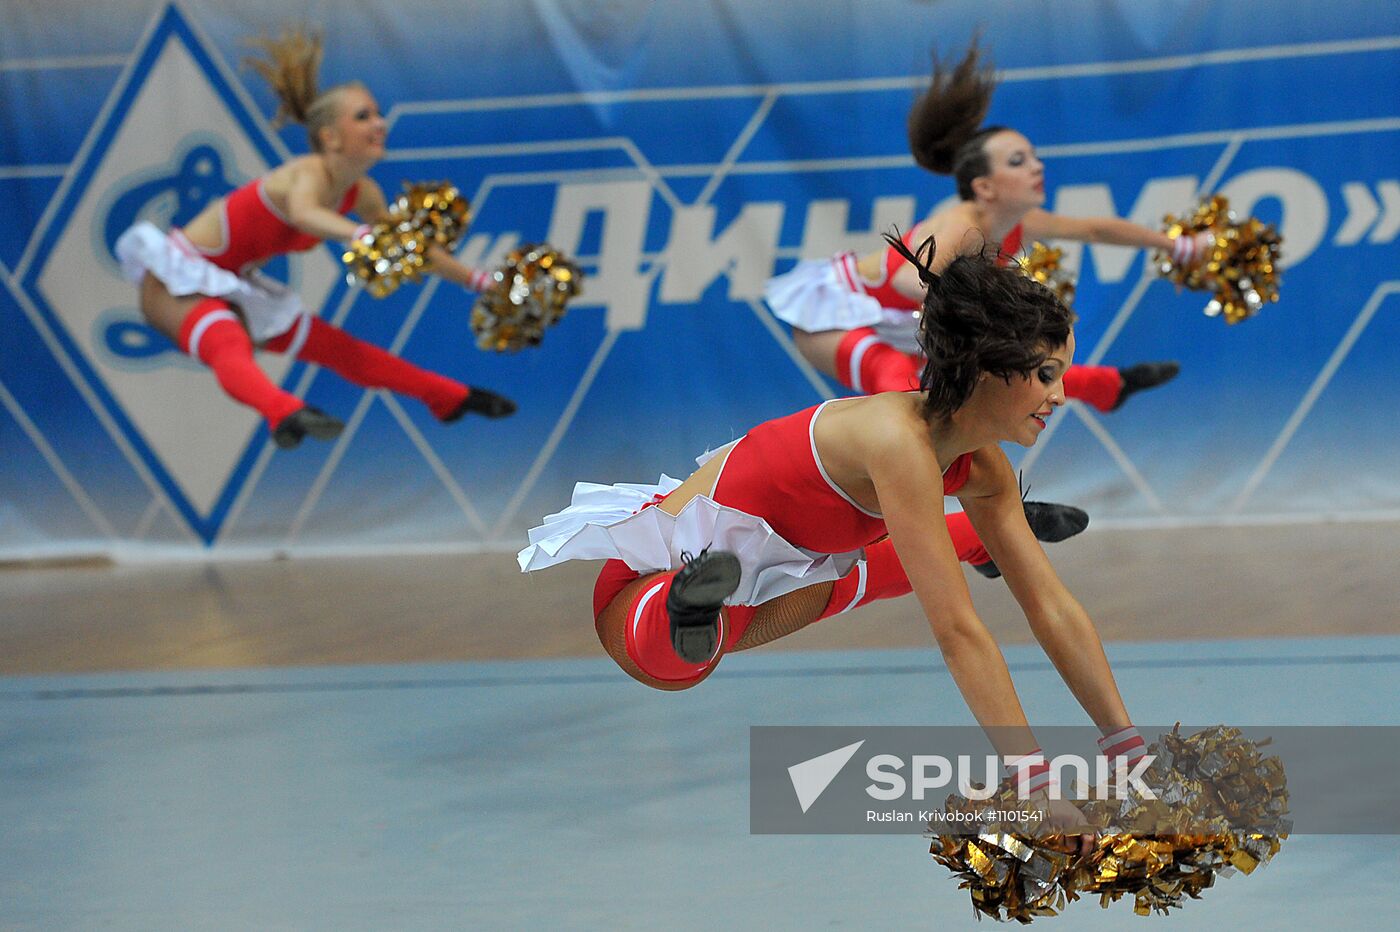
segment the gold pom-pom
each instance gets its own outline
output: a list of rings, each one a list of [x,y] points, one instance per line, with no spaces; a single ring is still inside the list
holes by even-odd
[[[1050,247],[1040,242],[1034,242],[1027,254],[1017,258],[1023,272],[1029,277],[1050,289],[1066,307],[1072,307],[1075,290],[1075,275],[1062,265],[1063,253],[1062,249]]]
[[[1136,914],[1145,915],[1181,906],[1183,897],[1197,898],[1219,878],[1238,870],[1248,874],[1275,855],[1293,827],[1287,815],[1288,798],[1282,766],[1277,758],[1261,756],[1260,745],[1243,738],[1238,729],[1216,726],[1184,738],[1176,728],[1148,749],[1156,758],[1143,779],[1158,798],[1098,799],[1079,804],[1085,821],[1099,833],[1093,852],[1077,856],[1077,836],[1036,833],[1027,825],[961,818],[962,823],[981,825],[978,835],[934,835],[930,851],[935,860],[952,870],[970,893],[975,912],[997,919],[1015,919],[1026,924],[1038,916],[1053,915],[1080,896],[1098,895],[1102,907],[1131,894]],[[955,795],[947,800],[946,811],[966,814],[1028,808],[1007,783],[989,800],[973,802]]]
[[[362,286],[376,298],[382,298],[393,292],[405,281],[417,282],[423,273],[431,270],[426,250],[434,244],[450,251],[470,222],[470,205],[451,184],[404,184],[405,190],[390,206],[387,219],[372,226],[370,231],[351,243],[342,257],[347,269],[347,281],[353,286]]]
[[[1024,826],[1013,832],[1010,825],[989,826],[975,836],[961,835],[934,835],[930,851],[934,859],[950,869],[961,881],[960,888],[968,889],[975,914],[982,914],[998,920],[1013,919],[1026,924],[1039,916],[1053,916],[1064,908],[1066,901],[1076,897],[1065,893],[1063,879],[1077,860],[1077,840],[1061,835],[1038,837],[1026,834]],[[994,798],[1004,805],[1012,805],[1014,791],[1000,791]],[[948,809],[956,808],[950,799]]]
[[[1258,313],[1266,303],[1277,301],[1281,271],[1278,264],[1282,239],[1273,226],[1251,217],[1239,220],[1224,197],[1212,196],[1204,199],[1191,216],[1178,219],[1172,214],[1165,215],[1165,232],[1169,237],[1192,236],[1204,231],[1212,233],[1213,243],[1203,257],[1189,267],[1178,266],[1165,252],[1154,256],[1161,274],[1181,287],[1211,292],[1212,296],[1203,311],[1208,316],[1223,316],[1228,324],[1235,324]]]
[[[472,312],[471,326],[478,337],[478,347],[504,353],[539,345],[546,330],[563,317],[568,301],[581,292],[582,273],[574,263],[547,244],[526,244],[508,254],[505,264],[494,272],[492,284],[482,292]]]

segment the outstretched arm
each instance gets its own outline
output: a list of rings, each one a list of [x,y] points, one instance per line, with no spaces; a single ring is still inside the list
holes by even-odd
[[[1030,753],[1037,748],[999,646],[975,613],[944,519],[941,469],[926,431],[920,422],[908,425],[878,423],[868,428],[862,441],[863,453],[893,545],[929,622],[945,662],[975,718],[988,732],[996,751],[1004,757]]]
[[[329,193],[325,171],[312,158],[293,162],[287,197],[288,221],[301,232],[325,240],[347,242],[355,237],[360,224],[323,205]],[[369,178],[360,180],[355,204],[352,209],[359,215],[369,220],[371,216],[361,211],[361,204],[366,198],[367,186],[379,189]],[[380,193],[380,202],[384,196]]]
[[[386,221],[389,216],[389,208],[386,196],[379,184],[367,175],[359,180],[356,199],[351,211],[366,223],[371,224]]]
[[[947,666],[968,705],[999,755],[1006,759],[1041,754],[1011,680],[1006,662],[996,643],[974,611],[944,519],[942,504],[942,471],[922,422],[906,431],[890,431],[881,426],[874,428],[875,444],[864,453],[895,550],[926,613]],[[1049,766],[1041,755],[1039,764],[1016,764],[1019,786],[1047,812],[1047,826],[1072,833],[1085,830],[1078,808],[1065,800],[1050,800],[1045,795],[1050,784]],[[1086,855],[1092,848],[1093,834],[1080,834],[1079,852]],[[1019,496],[1013,495],[1016,511],[1020,514]]]
[[[1213,238],[1209,232],[1172,238],[1161,232],[1121,218],[1111,217],[1077,218],[1056,214],[1036,208],[1026,215],[1022,221],[1025,241],[1061,239],[1162,250],[1168,253],[1179,263],[1188,265],[1198,260]]]
[[[982,472],[977,491],[962,498],[965,511],[1026,615],[1030,629],[1082,707],[1106,735],[1131,724],[1097,631],[1088,615],[1061,582],[1027,524],[1015,477],[1003,451],[991,447],[978,451],[975,469]]]
[[[491,272],[471,267],[461,262],[449,251],[438,245],[431,245],[427,251],[429,271],[472,291],[482,291],[493,282]]]

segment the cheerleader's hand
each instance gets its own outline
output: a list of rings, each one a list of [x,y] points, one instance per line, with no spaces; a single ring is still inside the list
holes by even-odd
[[[1077,853],[1082,856],[1093,851],[1096,835],[1088,824],[1077,806],[1065,799],[1050,799],[1043,790],[1031,795],[1029,800],[1031,808],[1039,808],[1043,815],[1040,831],[1043,834],[1063,834],[1071,837],[1078,836],[1078,846]]]
[[[1193,234],[1181,234],[1174,238],[1171,253],[1172,262],[1179,267],[1188,268],[1196,264],[1213,250],[1215,243],[1215,234],[1208,230],[1203,230]]]

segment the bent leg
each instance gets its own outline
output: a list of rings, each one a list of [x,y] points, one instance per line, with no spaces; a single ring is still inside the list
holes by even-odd
[[[889,539],[885,538],[866,547],[866,556],[842,578],[834,582],[819,583],[791,592],[758,606],[732,650],[743,650],[759,646],[793,633],[814,623],[881,599],[895,598],[910,593],[912,587]]]
[[[672,642],[670,620],[666,605],[669,589],[677,571],[666,571],[640,576],[619,561],[609,560],[600,574],[594,593],[595,629],[605,650],[623,670],[639,682],[654,688],[673,691],[690,688],[706,678],[741,637],[753,617],[754,609],[746,606],[729,606],[721,609],[719,647],[707,662],[696,664],[686,662],[677,655]]]
[[[177,336],[177,345],[185,352],[207,365],[214,373],[222,388],[231,398],[258,411],[274,430],[290,415],[304,406],[302,401],[274,384],[254,361],[252,341],[242,322],[225,301],[214,298],[202,298],[187,313]]]
[[[732,650],[749,649],[790,634],[817,621],[848,612],[876,601],[904,596],[912,592],[912,586],[890,539],[886,537],[865,547],[865,557],[842,578],[833,583],[822,583],[798,590],[758,606]],[[948,526],[960,561],[978,565],[994,565],[965,513],[947,515]]]
[[[471,392],[468,386],[442,375],[423,369],[315,317],[310,317],[304,340],[295,358],[322,366],[363,387],[380,388],[419,399],[440,419],[450,418],[460,408]],[[278,353],[294,347],[295,328],[269,342],[265,347]]]
[[[639,576],[619,561],[608,561],[600,574],[594,593],[595,627],[606,652],[633,678],[656,689],[673,690],[687,689],[707,677],[727,652],[750,649],[791,634],[813,623],[875,601],[909,594],[913,589],[888,537],[866,547],[866,556],[840,581],[816,583],[756,606],[726,606],[721,613],[720,647],[706,663],[690,664],[678,658],[672,645],[666,599],[676,570]]]
[[[604,649],[626,673],[645,685],[666,690],[691,688],[709,675],[726,652],[750,649],[783,637],[820,620],[878,601],[910,594],[912,587],[889,538],[884,538],[865,548],[865,557],[840,580],[811,585],[756,606],[727,606],[721,610],[719,646],[714,656],[704,663],[689,663],[678,657],[672,644],[670,620],[665,604],[676,570],[640,576],[617,560],[608,561],[600,574],[594,593],[595,627]],[[964,515],[948,515],[952,523],[964,522],[968,537],[956,544],[960,559],[966,561],[980,553],[985,561],[988,557]]]
[[[1088,516],[1081,509],[1056,503],[1024,502],[1023,507],[1031,530],[1038,540],[1047,543],[1059,542],[1080,533],[1087,526]],[[970,565],[988,578],[998,578],[1001,574],[965,512],[946,514],[945,522],[959,560]]]
[[[845,613],[878,600],[893,598],[912,593],[912,586],[895,551],[892,541],[887,537],[865,547],[865,556],[849,573],[834,583],[828,599],[818,618],[822,619]]]
[[[856,391],[868,394],[877,394],[882,392],[915,390],[919,388],[923,364],[921,357],[903,352],[881,340],[872,327],[849,331],[842,338],[836,351],[836,374],[839,381]]]
[[[853,390],[866,394],[875,394],[888,391],[918,390],[924,362],[920,356],[903,352],[880,339],[873,328],[864,327],[849,331],[809,332],[793,329],[793,340],[802,355],[818,369]]]
[[[147,271],[139,286],[139,309],[148,324],[165,336],[182,351],[186,351],[180,335],[190,311],[207,299],[205,295],[195,294],[176,297],[170,294],[163,282]]]

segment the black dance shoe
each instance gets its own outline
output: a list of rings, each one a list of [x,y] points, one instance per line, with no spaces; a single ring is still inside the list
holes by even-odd
[[[1089,518],[1086,512],[1076,507],[1062,504],[1026,501],[1023,506],[1028,523],[1036,538],[1045,543],[1057,543],[1079,534],[1088,526]],[[1001,577],[1001,572],[993,560],[971,566],[986,578],[993,579]]]
[[[447,415],[440,419],[445,423],[453,423],[469,413],[479,414],[491,419],[506,417],[514,413],[517,409],[516,403],[508,398],[483,388],[469,386],[469,395]]]
[[[307,435],[321,440],[335,439],[343,430],[345,425],[342,421],[312,406],[304,406],[282,420],[273,432],[273,440],[277,447],[284,449],[296,448]]]
[[[669,617],[672,643],[677,655],[687,663],[700,664],[708,662],[718,649],[720,610],[722,604],[738,587],[741,575],[740,562],[734,554],[726,551],[711,551],[707,548],[694,558],[682,553],[685,564],[676,574],[671,584],[666,604]]]
[[[1123,384],[1117,399],[1110,410],[1117,411],[1131,395],[1137,392],[1159,386],[1175,378],[1180,373],[1180,364],[1175,361],[1142,363],[1118,370]]]

